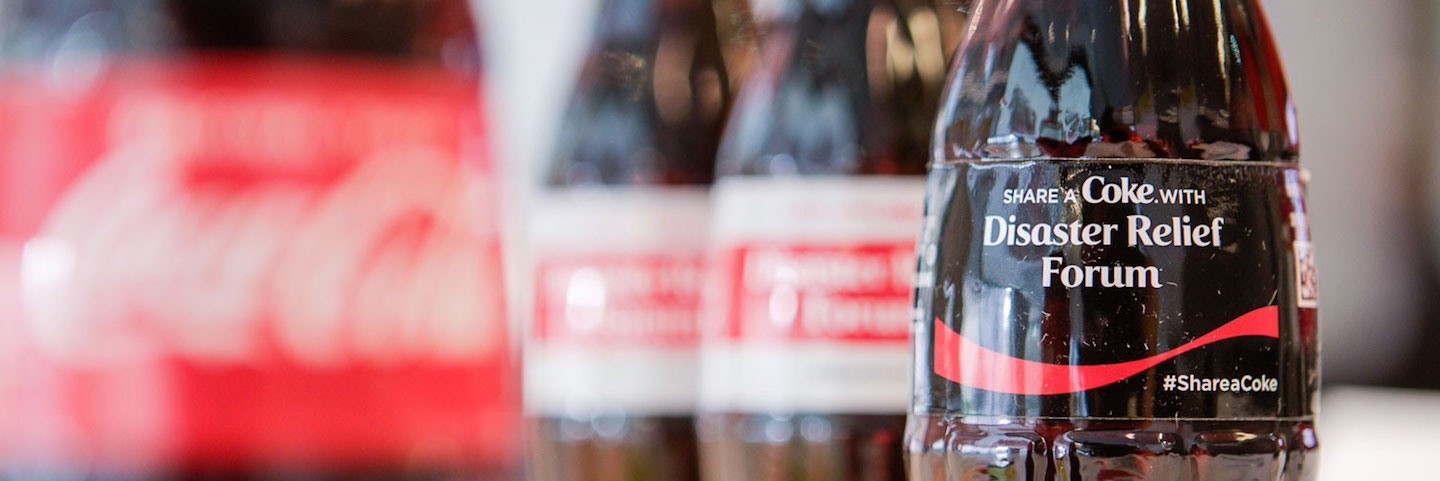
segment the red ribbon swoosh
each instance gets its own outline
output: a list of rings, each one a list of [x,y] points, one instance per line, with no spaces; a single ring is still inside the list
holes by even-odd
[[[934,369],[937,374],[956,383],[990,391],[1026,395],[1043,395],[1072,393],[1101,387],[1127,378],[1184,353],[1221,340],[1244,336],[1260,336],[1279,338],[1278,306],[1267,306],[1247,313],[1204,335],[1179,347],[1150,357],[1121,363],[1097,365],[1058,365],[1025,360],[999,353],[979,345],[952,330],[940,320],[936,319],[934,341]]]

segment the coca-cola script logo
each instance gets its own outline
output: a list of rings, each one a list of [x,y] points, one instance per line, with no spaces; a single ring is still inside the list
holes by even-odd
[[[102,362],[114,356],[174,354],[208,362],[256,362],[278,357],[312,366],[334,366],[363,361],[382,364],[418,360],[465,361],[493,355],[504,342],[497,247],[493,234],[475,233],[475,191],[453,149],[415,141],[378,145],[348,161],[297,168],[274,163],[236,164],[236,158],[207,159],[197,147],[132,137],[89,166],[52,208],[40,232],[25,244],[21,271],[29,325],[39,346],[55,357],[80,362]],[[327,112],[337,125],[352,125],[345,112]],[[405,119],[388,118],[375,120],[405,124]],[[232,126],[231,132],[247,132],[246,126]]]

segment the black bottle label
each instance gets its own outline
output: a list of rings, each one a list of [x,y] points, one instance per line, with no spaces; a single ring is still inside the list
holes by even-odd
[[[1129,418],[1261,419],[1310,416],[1313,411],[1311,397],[1318,382],[1314,275],[1303,196],[1302,172],[1288,164],[1152,160],[1028,161],[938,164],[931,173],[917,287],[917,411],[976,415]]]

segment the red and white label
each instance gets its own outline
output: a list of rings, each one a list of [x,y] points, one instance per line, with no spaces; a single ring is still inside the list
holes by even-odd
[[[780,245],[752,244],[720,252],[716,267],[727,282],[723,289],[730,296],[724,300],[729,307],[721,335],[731,340],[839,341],[893,343],[906,341],[909,332],[910,294],[915,267],[914,242],[890,242],[872,241],[841,246],[820,244]]]
[[[705,261],[700,255],[671,255],[657,254],[652,256],[624,255],[546,259],[538,268],[536,311],[536,336],[547,341],[582,341],[586,343],[690,346],[696,341],[696,309]]]
[[[545,192],[532,215],[535,276],[534,312],[526,354],[526,408],[536,415],[588,415],[619,412],[631,414],[681,414],[694,412],[697,370],[698,306],[706,269],[705,246],[709,215],[708,190],[697,187],[638,186],[634,187],[574,187]]]
[[[6,436],[42,440],[6,456],[55,459],[64,464],[102,469],[157,469],[156,465],[308,467],[391,466],[455,459],[487,466],[508,464],[518,435],[518,397],[505,323],[493,182],[485,157],[475,81],[440,72],[358,62],[238,57],[120,63],[83,88],[37,81],[38,75],[5,79],[0,118],[29,118],[22,128],[0,130],[0,262],[8,291],[0,308],[20,321],[0,330],[23,339],[14,346],[25,371],[0,400],[0,410],[25,413],[0,429]]]
[[[909,331],[911,320],[911,295],[915,266],[914,244],[922,216],[924,181],[914,177],[726,178],[715,187],[714,282],[705,302],[702,404],[708,411],[787,411],[867,413],[903,413],[908,404]]]

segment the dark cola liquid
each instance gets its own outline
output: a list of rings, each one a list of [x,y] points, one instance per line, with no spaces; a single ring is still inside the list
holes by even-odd
[[[932,417],[913,421],[907,439],[909,479],[926,480],[1020,480],[1083,479],[1232,480],[1315,479],[1317,442],[1314,427],[1309,422],[1137,421],[1057,420],[1027,418]]]
[[[1293,108],[1264,16],[1256,1],[1193,4],[1132,0],[1025,0],[974,4],[938,121],[920,258],[915,331],[915,402],[905,438],[911,480],[1315,479],[1318,448],[1313,418],[1318,376],[1313,281]],[[1098,194],[1105,184],[1115,184],[1115,197]]]
[[[705,415],[699,420],[706,466],[706,479],[807,480],[816,479],[871,480],[905,480],[904,464],[900,458],[905,421],[904,415],[819,414],[768,415],[746,414]]]
[[[928,5],[902,5],[882,0],[844,0],[836,2],[797,0],[771,3],[756,11],[760,42],[756,71],[743,84],[719,154],[717,184],[749,185],[750,193],[768,198],[780,190],[827,204],[832,197],[864,194],[870,179],[916,179],[924,170],[925,147],[944,66],[939,21]],[[877,410],[794,408],[789,400],[770,396],[765,389],[751,389],[752,396],[785,408],[740,408],[728,402],[710,403],[702,394],[702,413],[698,421],[704,477],[707,481],[872,480],[904,480],[901,440],[905,423],[901,404]],[[727,297],[705,305],[703,322],[713,323],[736,316],[743,323],[755,321],[753,312]],[[823,196],[810,196],[808,178],[853,183],[849,190],[829,191]],[[842,252],[856,247],[836,237],[812,246]],[[862,391],[867,380],[839,370],[821,374],[849,377]],[[896,240],[907,253],[911,245],[908,225]],[[765,216],[767,209],[785,210],[785,204],[745,212],[742,216]],[[792,183],[793,187],[754,188],[771,180]],[[795,241],[780,234],[767,247],[784,246]],[[763,369],[739,373],[739,377],[766,376]],[[725,200],[716,200],[716,216],[724,216]],[[740,271],[731,271],[732,277],[714,276],[735,283]],[[727,191],[715,194],[717,199],[739,194]],[[799,392],[798,398],[812,398],[816,393]],[[814,378],[815,372],[801,373],[802,378]],[[798,285],[800,292],[812,286]]]
[[[624,222],[633,230],[673,230],[681,227],[668,224],[677,211],[662,213],[674,195],[702,196],[714,177],[715,151],[733,92],[723,51],[735,62],[745,62],[745,45],[722,41],[717,35],[717,19],[710,2],[702,0],[607,0],[601,4],[590,50],[565,116],[540,197],[547,200],[585,191],[595,197],[587,204],[600,222]],[[532,406],[528,429],[528,477],[541,481],[588,480],[693,480],[699,477],[697,441],[693,413],[693,390],[674,394],[675,370],[663,377],[651,376],[648,371],[671,358],[647,359],[649,366],[609,365],[609,354],[589,354],[590,364],[606,366],[594,371],[605,379],[642,379],[645,384],[626,384],[641,397],[657,398],[663,389],[669,398],[692,399],[660,409],[607,398],[577,404],[565,397],[592,389],[585,386],[558,386],[548,394],[533,394],[526,400]],[[594,251],[587,233],[578,233],[568,245],[535,254],[542,261],[567,257],[579,248],[591,255],[575,264],[593,268],[618,259],[650,276],[654,260],[701,259],[699,248],[679,238],[627,240],[617,249]],[[616,336],[621,340],[597,340],[591,344],[626,352],[631,346],[647,351],[666,348],[653,338]],[[694,302],[671,302],[672,310],[684,310],[677,322],[694,327]],[[632,319],[613,297],[607,319]],[[655,290],[636,295],[643,302],[668,302]],[[693,354],[693,336],[671,345]],[[555,382],[539,372],[526,380],[533,385]],[[537,349],[531,349],[527,363],[532,367],[544,362]],[[530,345],[560,345],[531,328],[539,339]],[[535,221],[554,223],[560,217],[541,212]],[[648,198],[641,204],[618,204],[620,198],[631,199]],[[705,208],[686,216],[704,223]],[[693,380],[695,372],[682,372],[678,382]],[[597,224],[596,229],[607,230],[613,226]],[[555,315],[545,322],[565,321]]]

